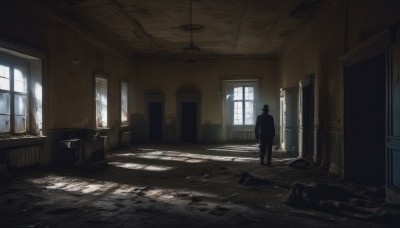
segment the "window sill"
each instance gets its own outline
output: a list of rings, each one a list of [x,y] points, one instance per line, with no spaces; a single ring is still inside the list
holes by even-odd
[[[131,125],[121,125],[120,127],[120,131],[129,131],[131,129]]]
[[[101,135],[106,134],[110,131],[111,131],[111,128],[96,128],[95,131]]]
[[[8,135],[6,136],[0,136],[0,149],[2,148],[6,148],[24,146],[38,144],[42,144],[47,137],[45,136],[24,135],[18,136],[20,135]]]
[[[231,125],[232,130],[237,131],[254,131],[255,125]]]

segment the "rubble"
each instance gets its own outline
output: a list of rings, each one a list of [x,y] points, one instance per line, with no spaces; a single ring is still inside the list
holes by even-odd
[[[358,194],[343,187],[331,184],[321,183],[314,183],[308,184],[294,183],[292,187],[292,191],[286,203],[291,206],[299,208],[307,208],[330,213],[341,216],[345,216],[392,225],[400,223],[400,207],[398,206],[386,204],[383,199],[385,198],[383,187],[379,188],[375,187],[364,191]]]

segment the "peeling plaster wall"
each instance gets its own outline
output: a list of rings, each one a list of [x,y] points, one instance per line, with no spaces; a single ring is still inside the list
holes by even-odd
[[[344,20],[344,5],[340,5],[337,9],[322,25],[308,34],[301,44],[284,54],[280,61],[282,78],[282,88],[297,86],[299,81],[308,76],[315,74],[314,89],[314,151],[311,151],[314,162],[320,164],[329,165],[331,159],[327,145],[330,145],[327,140],[331,137],[342,137],[342,123],[342,110],[343,96],[341,64],[338,58],[344,54],[344,32],[343,28]],[[341,152],[342,145],[337,144],[329,148]],[[335,163],[341,161],[333,161]]]
[[[48,73],[45,75],[44,102],[46,112],[44,121],[46,129],[79,128],[94,128],[94,86],[93,77],[95,70],[104,73],[109,79],[108,97],[109,121],[108,143],[110,148],[117,146],[119,141],[120,105],[120,79],[133,80],[135,70],[133,62],[110,48],[67,26],[52,17],[45,16],[43,13],[14,2],[4,1],[0,7],[1,23],[0,37],[27,47],[36,49],[47,54],[47,68],[43,70]]]
[[[259,107],[266,103],[270,105],[271,114],[275,117],[276,129],[277,134],[279,133],[279,93],[277,65],[275,60],[256,60],[252,61],[248,60],[217,61],[213,62],[204,60],[200,60],[195,63],[176,62],[156,63],[144,63],[138,64],[137,79],[138,86],[135,90],[136,115],[141,117],[142,122],[147,120],[146,113],[145,94],[157,93],[161,93],[165,95],[165,127],[164,138],[168,141],[179,141],[177,130],[177,94],[181,91],[185,93],[191,91],[201,93],[200,121],[201,128],[201,141],[222,141],[222,124],[223,118],[222,109],[222,79],[245,79],[257,77],[260,78],[260,98]],[[142,129],[138,134],[143,136],[146,135],[146,129]],[[276,139],[279,143],[279,134]]]
[[[334,173],[343,175],[344,168],[343,164],[344,160],[343,153],[344,148],[343,141],[343,115],[344,109],[343,66],[339,59],[349,50],[364,40],[400,21],[399,11],[400,7],[400,2],[395,0],[377,1],[348,0],[340,1],[334,10],[325,14],[330,15],[314,28],[293,48],[284,52],[279,61],[281,78],[281,86],[285,88],[295,86],[303,78],[310,74],[315,73],[314,102],[314,149],[313,154],[314,162],[330,169]],[[346,26],[346,16],[348,21]]]

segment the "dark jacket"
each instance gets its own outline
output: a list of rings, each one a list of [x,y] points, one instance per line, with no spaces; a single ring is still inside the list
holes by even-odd
[[[275,136],[275,130],[273,117],[270,115],[260,114],[262,115],[257,116],[257,119],[255,129],[255,134],[256,140],[264,141],[268,140],[272,140]]]

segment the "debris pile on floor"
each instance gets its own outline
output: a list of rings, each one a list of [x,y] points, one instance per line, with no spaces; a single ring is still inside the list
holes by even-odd
[[[237,174],[234,176],[239,178],[238,182],[242,185],[268,185],[273,183],[270,180],[258,178],[259,177],[254,177],[254,176],[247,172],[240,172],[240,174]]]
[[[297,159],[289,163],[288,165],[291,167],[302,169],[305,169],[309,167],[311,163],[305,159],[301,158],[297,158]]]
[[[308,184],[294,183],[292,187],[292,191],[287,201],[288,205],[299,208],[309,208],[342,216],[347,216],[387,224],[400,224],[400,207],[395,205],[389,205],[385,203],[385,192],[384,187],[372,188],[357,194],[342,187],[330,184],[320,183],[314,183]]]

